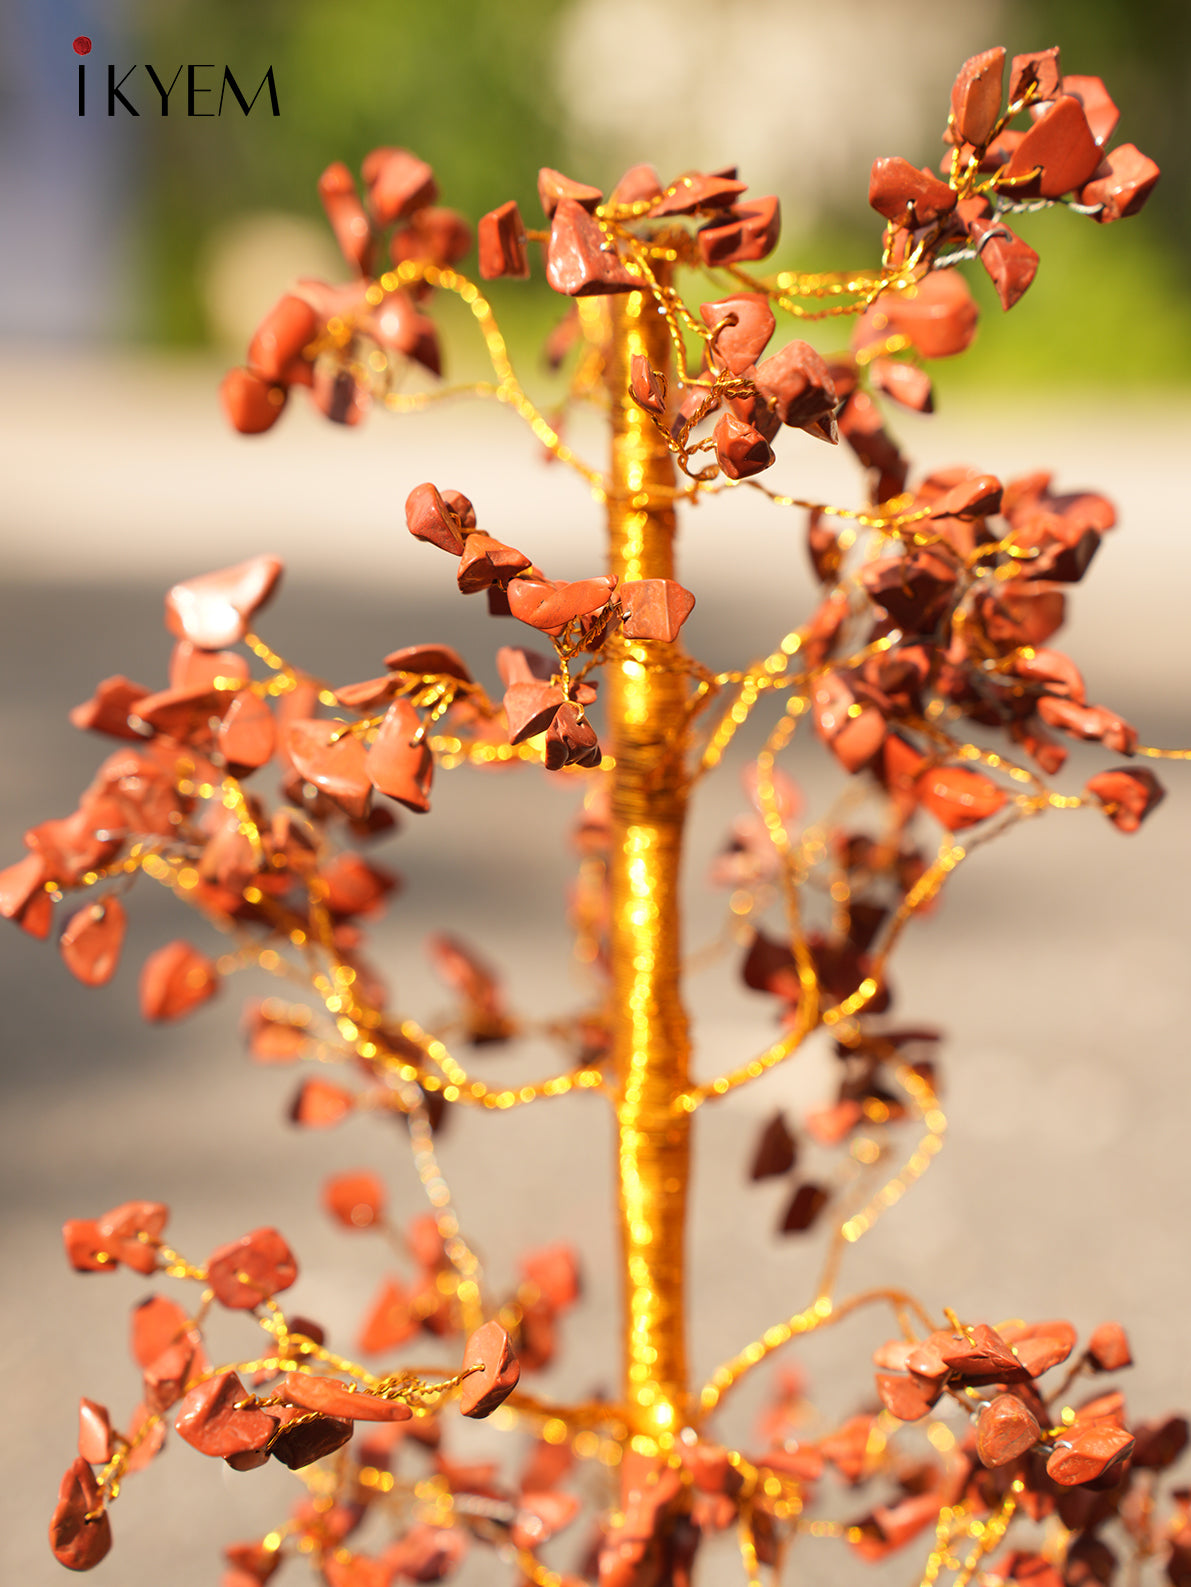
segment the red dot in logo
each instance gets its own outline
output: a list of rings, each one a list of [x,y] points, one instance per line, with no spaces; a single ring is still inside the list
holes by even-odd
[[[82,56],[89,54],[92,48],[92,42],[90,38],[85,36],[78,36],[73,41],[73,50],[77,55]]]

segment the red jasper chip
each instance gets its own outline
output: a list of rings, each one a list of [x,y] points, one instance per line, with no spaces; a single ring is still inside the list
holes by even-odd
[[[282,738],[284,748],[300,776],[354,819],[361,819],[367,815],[371,803],[373,783],[369,774],[364,745],[359,736],[350,731],[351,724],[341,719],[330,720],[298,719],[286,724]]]
[[[558,770],[573,764],[588,767],[598,765],[602,757],[595,730],[572,704],[563,705],[555,715],[547,730],[543,751],[544,764],[548,770]]]
[[[560,202],[564,199],[575,202],[589,213],[593,213],[604,197],[598,188],[575,180],[552,168],[543,167],[538,172],[537,190],[546,218],[552,218]]]
[[[728,208],[746,192],[746,184],[738,180],[734,174],[689,172],[682,175],[669,184],[661,201],[650,210],[650,219],[679,215],[689,215],[701,210],[717,210]]]
[[[478,1419],[486,1417],[502,1403],[516,1386],[520,1375],[520,1368],[507,1332],[495,1321],[490,1321],[472,1333],[466,1342],[462,1370],[469,1373],[461,1386],[460,1407],[465,1416]]]
[[[392,671],[409,673],[421,677],[451,677],[467,683],[472,681],[471,673],[457,652],[448,645],[416,645],[402,648],[385,655],[384,665]],[[447,492],[447,498],[456,497],[460,503],[466,500],[454,492]]]
[[[109,1552],[111,1545],[110,1521],[100,1501],[98,1484],[89,1464],[79,1456],[61,1479],[57,1504],[50,1523],[49,1535],[52,1551],[60,1563],[72,1570],[88,1570],[98,1564]]]
[[[417,713],[407,699],[396,699],[389,708],[365,757],[366,774],[378,789],[415,813],[425,813],[430,809],[429,793],[434,771],[433,755],[424,737],[417,737],[422,727]]]
[[[118,1261],[145,1275],[156,1271],[157,1262],[154,1244],[164,1229],[168,1216],[168,1208],[163,1204],[144,1201],[135,1201],[123,1204],[103,1214],[96,1222],[97,1232],[106,1249]]]
[[[729,478],[735,480],[753,477],[771,466],[775,455],[762,433],[732,413],[724,413],[718,421],[713,432],[717,461],[723,473]]]
[[[97,1221],[92,1219],[74,1219],[65,1221],[62,1229],[64,1245],[69,1263],[74,1270],[81,1272],[96,1272],[115,1271],[118,1264],[99,1232]]]
[[[78,1446],[80,1458],[93,1465],[105,1465],[113,1456],[116,1446],[109,1414],[105,1406],[82,1397],[79,1408],[79,1435]]]
[[[277,1429],[277,1419],[251,1404],[252,1397],[235,1372],[227,1372],[213,1378],[189,1391],[185,1396],[174,1427],[180,1436],[202,1453],[215,1457],[225,1457],[263,1450]]]
[[[269,382],[246,369],[235,368],[226,375],[219,389],[220,400],[226,415],[233,428],[242,434],[260,434],[270,429],[280,416],[287,400],[287,389],[279,384]]]
[[[1029,1325],[1017,1324],[1004,1324],[1000,1331],[1002,1336],[1013,1348],[1018,1360],[1032,1378],[1037,1378],[1053,1367],[1067,1360],[1076,1343],[1076,1331],[1070,1323],[1064,1320],[1053,1320]]]
[[[728,207],[723,218],[701,228],[697,234],[699,252],[705,264],[712,267],[759,260],[768,255],[776,245],[780,234],[781,218],[779,200],[773,196],[766,196]]]
[[[1084,740],[1098,740],[1115,753],[1132,754],[1136,747],[1138,739],[1137,730],[1114,713],[1103,707],[1080,705],[1073,701],[1046,694],[1037,703],[1037,712],[1045,723]]]
[[[994,476],[986,474],[969,474],[945,489],[931,504],[932,513],[939,516],[981,517],[997,513],[1001,508],[1003,493],[1001,481]]]
[[[39,939],[46,939],[51,928],[53,908],[49,894],[45,891],[46,873],[45,861],[39,853],[32,853],[0,872],[0,917],[14,920],[29,934]]]
[[[366,1229],[383,1221],[386,1196],[384,1184],[377,1175],[367,1171],[357,1171],[335,1175],[324,1181],[322,1196],[323,1206],[346,1229]]]
[[[385,1550],[384,1561],[395,1577],[416,1582],[434,1582],[449,1576],[458,1568],[467,1552],[468,1538],[463,1530],[419,1523]]]
[[[619,595],[624,615],[623,628],[626,637],[633,639],[651,639],[669,642],[674,640],[695,606],[695,596],[675,581],[664,579],[632,580],[620,586]]]
[[[969,229],[981,263],[992,281],[1003,309],[1007,311],[1017,303],[1033,281],[1039,264],[1039,255],[1002,222],[975,220]]]
[[[297,1264],[286,1242],[275,1228],[263,1227],[218,1248],[207,1261],[207,1282],[221,1304],[231,1309],[252,1309],[275,1294],[289,1288],[297,1278]]]
[[[182,1398],[190,1381],[204,1370],[205,1365],[190,1337],[182,1337],[162,1350],[160,1354],[144,1368],[143,1379],[145,1401],[152,1412],[163,1413]]]
[[[289,294],[281,298],[260,323],[249,345],[248,364],[252,372],[271,382],[285,382],[287,367],[315,337],[319,321],[314,309],[302,298]]]
[[[1038,647],[1021,652],[1013,661],[1011,669],[1013,675],[1042,686],[1048,694],[1061,695],[1082,704],[1085,700],[1085,686],[1082,676],[1069,657],[1062,653],[1043,647]]]
[[[629,270],[619,256],[614,244],[595,218],[575,200],[563,197],[554,210],[546,256],[546,274],[549,285],[557,292],[570,296],[604,295],[635,290],[641,285],[641,278]]]
[[[357,1099],[353,1093],[333,1083],[311,1078],[302,1083],[289,1110],[290,1121],[312,1128],[325,1128],[337,1124],[355,1108]]]
[[[918,169],[901,157],[882,157],[875,160],[871,171],[868,197],[870,206],[896,226],[915,228],[924,226],[951,212],[955,207],[957,199],[955,191],[926,168]]]
[[[968,59],[960,71],[951,92],[951,112],[959,139],[980,149],[987,142],[999,117],[1002,100],[1003,75],[1006,52],[1003,47],[995,47]]]
[[[324,865],[320,873],[325,890],[325,902],[328,909],[337,916],[375,915],[380,912],[386,898],[399,884],[399,879],[390,872],[369,864],[356,854],[346,851],[340,853]]]
[[[383,1354],[403,1344],[418,1332],[419,1323],[411,1308],[408,1292],[395,1279],[386,1279],[370,1309],[365,1315],[358,1341],[359,1349],[366,1354]]]
[[[837,404],[837,393],[826,363],[808,343],[796,339],[757,366],[755,379],[758,391],[771,400],[775,411],[782,424],[803,428],[831,414]]]
[[[878,1394],[884,1406],[892,1415],[905,1422],[919,1420],[927,1415],[942,1393],[942,1383],[933,1383],[901,1374],[878,1373],[875,1380]]]
[[[812,711],[817,734],[849,773],[856,773],[878,753],[885,739],[887,728],[884,716],[876,706],[856,694],[855,689],[838,672],[825,674],[816,682],[812,696]]]
[[[544,1299],[557,1311],[565,1311],[576,1303],[581,1293],[581,1278],[577,1256],[573,1248],[565,1243],[557,1243],[526,1254],[520,1261],[519,1266],[526,1282],[536,1287]]]
[[[974,339],[978,318],[978,309],[964,280],[956,270],[936,270],[917,282],[916,287],[897,294],[885,293],[866,314],[888,319],[888,335],[903,334],[924,358],[950,357],[963,351]]]
[[[869,374],[874,386],[899,404],[914,411],[928,413],[933,412],[933,384],[927,372],[915,365],[891,358],[879,357],[872,360],[869,366]]]
[[[283,1401],[299,1408],[342,1419],[381,1422],[402,1422],[412,1419],[412,1410],[404,1401],[386,1398],[363,1391],[356,1391],[341,1381],[290,1371],[284,1375],[275,1391]]]
[[[1088,1341],[1087,1354],[1088,1361],[1095,1371],[1117,1371],[1132,1365],[1133,1359],[1127,1335],[1120,1324],[1109,1322],[1100,1325],[1094,1330]]]
[[[1082,206],[1100,206],[1095,218],[1102,224],[1133,216],[1144,206],[1160,175],[1157,164],[1132,144],[1123,144],[1109,152],[1091,180],[1079,191],[1078,200]]]
[[[947,1336],[938,1344],[939,1355],[948,1368],[960,1376],[966,1384],[977,1385],[983,1383],[1020,1381],[1027,1373],[1000,1334],[985,1324],[978,1324],[961,1334]]]
[[[1088,182],[1099,168],[1101,154],[1080,102],[1071,95],[1062,95],[1052,100],[1034,124],[1025,133],[1000,175],[999,181],[1016,196],[1057,198]],[[1039,168],[1039,175],[1031,176],[1035,168]]]
[[[339,1449],[350,1440],[355,1429],[354,1423],[347,1420],[300,1412],[290,1414],[281,1406],[278,1418],[280,1426],[269,1451],[272,1456],[291,1470],[301,1469]]]
[[[919,803],[950,831],[961,831],[996,814],[1006,803],[1007,793],[987,776],[964,767],[942,766],[928,770],[916,781],[915,790]]]
[[[111,896],[80,909],[68,921],[59,940],[59,949],[69,970],[85,985],[98,986],[106,984],[115,973],[126,928],[126,914],[117,897]]]
[[[395,231],[390,241],[390,257],[395,267],[408,260],[430,263],[439,268],[450,268],[468,253],[472,244],[472,230],[466,219],[456,211],[443,207],[425,207],[413,214],[408,224]]]
[[[371,389],[362,385],[348,369],[341,367],[327,367],[320,363],[315,366],[312,383],[312,398],[316,407],[331,422],[347,426],[355,426],[362,422],[371,404]],[[399,310],[390,302],[374,322],[378,335],[383,322],[389,319],[395,328],[400,328],[403,318]]]
[[[808,1230],[817,1220],[830,1199],[827,1189],[810,1182],[800,1185],[786,1208],[780,1226],[780,1233],[799,1233]]]
[[[272,758],[277,744],[277,723],[267,702],[249,689],[237,694],[224,714],[216,734],[217,747],[228,763],[240,775],[260,768]]]
[[[376,311],[370,325],[382,346],[414,361],[436,376],[441,374],[442,359],[437,330],[433,322],[418,309],[408,293],[397,292],[389,295]],[[332,406],[327,415],[341,423],[355,424],[362,418],[370,400],[369,389],[358,384],[348,372],[341,370],[334,378],[348,383],[343,393],[332,393]],[[318,398],[318,375],[316,370],[316,402]]]
[[[495,584],[504,585],[517,574],[531,567],[530,559],[520,551],[476,530],[468,535],[458,569],[457,580],[460,591],[465,594],[476,593]]]
[[[173,586],[165,596],[166,628],[178,638],[188,640],[201,649],[215,650],[241,641],[255,613],[266,604],[275,592],[284,566],[278,557],[263,555],[225,569],[196,577]]]
[[[189,1316],[180,1305],[164,1296],[151,1296],[134,1308],[132,1315],[131,1346],[133,1358],[143,1370],[148,1370],[168,1349],[183,1341],[193,1352],[200,1338]]]
[[[725,298],[701,304],[700,314],[706,326],[713,331],[720,326],[712,345],[726,368],[733,374],[743,375],[757,361],[774,332],[776,321],[765,296],[758,293],[736,293]]]
[[[1175,1415],[1134,1427],[1135,1445],[1131,1458],[1133,1467],[1138,1469],[1163,1470],[1175,1463],[1186,1448],[1191,1434],[1187,1418]]]
[[[428,482],[414,487],[407,497],[405,511],[407,527],[414,538],[433,544],[453,555],[460,555],[464,549],[461,516],[447,501],[434,485]],[[471,519],[474,525],[474,510]]]
[[[286,1063],[301,1057],[308,1049],[311,1039],[308,1027],[296,1020],[285,1017],[284,1006],[271,1000],[246,1005],[241,1029],[245,1033],[250,1054],[259,1061],[269,1063]]]
[[[318,181],[318,194],[344,258],[363,276],[369,275],[373,252],[374,235],[367,215],[361,203],[350,170],[341,162],[333,162],[323,172]]]
[[[145,962],[140,975],[138,994],[142,1016],[148,1021],[159,1022],[179,1019],[215,995],[219,987],[219,977],[214,962],[185,941],[176,940],[155,951]]]
[[[508,278],[527,279],[530,273],[526,244],[525,226],[515,201],[509,201],[480,218],[477,228],[477,238],[480,276],[486,279]]]
[[[1009,84],[1009,100],[1011,104],[1018,104],[1030,89],[1034,89],[1033,100],[1038,101],[1053,100],[1060,91],[1060,69],[1059,48],[1055,46],[1045,50],[1018,55],[1014,57],[1011,64]]]
[[[122,675],[115,675],[101,681],[91,699],[71,709],[68,716],[72,724],[79,729],[99,732],[115,738],[139,740],[143,735],[129,724],[128,718],[135,704],[150,692]]]
[[[753,1182],[784,1174],[795,1166],[797,1154],[797,1143],[786,1122],[784,1115],[779,1110],[767,1124],[758,1140],[750,1166],[749,1177]]]
[[[1017,1396],[1006,1393],[997,1396],[982,1409],[977,1420],[976,1447],[978,1458],[985,1467],[995,1468],[1008,1464],[1032,1448],[1042,1434],[1039,1423],[1028,1407]]]
[[[667,387],[664,375],[660,374],[651,367],[643,354],[633,354],[631,362],[630,391],[633,398],[642,408],[659,417],[665,413]]]
[[[389,1587],[393,1580],[393,1572],[389,1565],[381,1560],[358,1554],[337,1553],[325,1555],[320,1568],[328,1587]]]
[[[510,1535],[515,1547],[533,1550],[570,1524],[580,1510],[580,1501],[576,1495],[560,1492],[530,1492],[521,1493]]]
[[[261,1543],[242,1543],[229,1545],[224,1548],[224,1557],[232,1568],[225,1576],[221,1587],[263,1587],[281,1564],[283,1557],[279,1549],[268,1549]]]
[[[439,193],[431,166],[402,148],[381,147],[372,151],[365,157],[361,169],[373,218],[377,226],[384,227],[434,202]]]
[[[590,615],[607,605],[616,583],[616,575],[603,575],[592,578],[569,582],[517,577],[508,584],[509,605],[513,616],[544,632],[557,632],[573,620]]]
[[[1046,1474],[1055,1482],[1066,1487],[1093,1482],[1111,1469],[1118,1467],[1133,1450],[1134,1436],[1109,1421],[1098,1420],[1082,1425],[1077,1424],[1069,1430],[1069,1437],[1060,1441],[1046,1463]]]
[[[536,681],[513,682],[506,691],[503,699],[508,725],[510,744],[517,744],[546,730],[565,701],[562,691],[557,686]]]
[[[1120,112],[1108,92],[1102,79],[1097,76],[1067,74],[1060,82],[1060,91],[1077,99],[1082,106],[1096,142],[1102,146],[1113,133],[1119,120]]]
[[[663,190],[655,169],[647,164],[639,164],[627,170],[610,193],[609,202],[616,205],[630,205],[650,202],[661,197]]]
[[[860,572],[861,583],[872,600],[886,611],[899,627],[912,634],[928,633],[934,629],[952,598],[956,583],[956,570],[948,560],[931,551],[913,551],[906,555],[881,558],[865,565]]]

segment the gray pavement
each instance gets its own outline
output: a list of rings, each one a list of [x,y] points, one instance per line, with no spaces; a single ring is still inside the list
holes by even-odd
[[[942,1025],[951,1143],[926,1180],[850,1258],[845,1285],[899,1282],[972,1318],[1070,1316],[1083,1330],[1111,1316],[1129,1327],[1139,1365],[1123,1384],[1141,1414],[1191,1404],[1186,1348],[1189,1103],[1186,875],[1191,858],[1191,768],[1168,767],[1169,800],[1135,839],[1088,814],[1048,816],[974,858],[938,914],[908,935],[896,980],[899,1014]],[[367,676],[388,648],[433,638],[455,643],[491,677],[491,654],[510,634],[453,593],[449,561],[407,538],[401,516],[406,491],[425,477],[469,492],[486,527],[524,547],[554,577],[598,570],[598,517],[577,482],[539,463],[511,415],[472,414],[371,421],[362,435],[338,432],[297,411],[271,437],[245,442],[221,430],[209,370],[132,361],[35,364],[0,365],[0,434],[5,435],[2,725],[7,749],[0,860],[16,859],[25,826],[67,809],[105,750],[68,727],[64,712],[115,670],[154,684],[165,669],[160,593],[174,579],[266,549],[286,555],[290,579],[261,627],[274,645],[337,682]],[[384,1170],[400,1216],[421,1210],[418,1187],[393,1132],[366,1120],[327,1134],[297,1133],[283,1119],[295,1076],[250,1065],[236,1036],[236,989],[177,1029],[147,1029],[134,1014],[136,968],[152,943],[188,930],[167,900],[143,898],[115,984],[89,993],[71,981],[51,947],[6,931],[0,965],[3,1006],[6,1411],[9,1431],[0,1456],[0,1553],[4,1580],[43,1587],[63,1580],[43,1541],[58,1477],[71,1456],[80,1393],[126,1410],[137,1393],[124,1345],[127,1309],[147,1288],[139,1279],[87,1280],[65,1269],[57,1228],[136,1194],[170,1201],[178,1246],[197,1255],[254,1225],[275,1222],[292,1238],[304,1271],[293,1298],[343,1343],[387,1264],[381,1247],[330,1232],[316,1206],[321,1179],[337,1166]],[[1084,669],[1091,695],[1136,721],[1145,742],[1191,744],[1190,542],[1179,505],[1188,408],[1161,415],[1040,400],[1024,417],[960,403],[938,420],[899,427],[924,462],[966,461],[1003,474],[1050,464],[1062,486],[1096,486],[1116,498],[1123,518],[1075,598],[1065,646]],[[430,1020],[441,1006],[420,943],[430,930],[460,928],[505,968],[515,1001],[560,1009],[580,991],[558,923],[569,863],[564,836],[574,797],[521,775],[441,777],[434,820],[410,821],[380,857],[406,877],[377,948],[403,1007]],[[498,1284],[512,1278],[517,1250],[566,1237],[584,1250],[588,1296],[567,1327],[568,1352],[543,1386],[572,1393],[616,1381],[616,1313],[610,1216],[611,1133],[603,1104],[580,1097],[504,1116],[455,1120],[442,1152],[464,1219]],[[794,1112],[828,1095],[832,1060],[815,1046],[794,1064],[700,1117],[692,1239],[692,1349],[698,1375],[806,1298],[816,1264],[813,1243],[773,1239],[780,1192],[743,1183],[757,1124],[779,1103]],[[689,515],[681,562],[701,602],[687,630],[690,648],[715,666],[748,659],[805,616],[810,600],[799,514],[783,516],[742,491]],[[93,1578],[98,1587],[214,1582],[219,1541],[258,1534],[277,1517],[290,1486],[279,1471],[237,1476],[179,1446],[128,1487],[113,1512],[116,1548]],[[724,966],[700,975],[691,992],[703,1073],[750,1054],[772,1035],[771,1011]],[[874,1318],[810,1340],[799,1356],[828,1415],[849,1411],[868,1383],[867,1353],[886,1330]],[[691,840],[692,947],[717,931],[722,898],[701,888],[708,857],[743,799],[730,769],[700,795]],[[853,501],[855,485],[845,462],[797,436],[772,483],[801,494]],[[871,1580],[857,1563],[808,1541],[797,1566],[809,1582]],[[497,1051],[476,1061],[485,1076],[529,1077],[552,1060]],[[724,1418],[725,1434],[747,1441],[759,1392],[748,1386]],[[1113,758],[1075,755],[1066,788]],[[810,808],[828,795],[830,777],[807,768]],[[890,1575],[912,1577],[912,1548]]]

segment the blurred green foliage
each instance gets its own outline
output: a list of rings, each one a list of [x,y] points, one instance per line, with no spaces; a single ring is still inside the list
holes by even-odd
[[[499,202],[516,197],[528,219],[537,214],[536,171],[543,164],[566,166],[565,119],[551,72],[556,31],[568,0],[520,0],[516,8],[472,0],[418,7],[375,0],[142,0],[133,20],[139,60],[228,62],[249,92],[273,64],[283,115],[226,116],[218,123],[172,115],[144,142],[144,239],[150,287],[146,339],[177,345],[207,340],[198,273],[212,228],[263,208],[321,219],[315,186],[318,173],[335,158],[358,170],[361,157],[376,144],[408,145],[434,165],[444,201],[474,219]],[[1023,218],[1020,232],[1043,255],[1038,279],[1012,314],[1003,316],[978,265],[965,267],[985,310],[985,326],[971,354],[937,370],[941,385],[1037,383],[1184,384],[1191,361],[1191,149],[1179,123],[1191,79],[1191,7],[1186,0],[1007,0],[987,42],[1004,42],[1012,53],[1061,43],[1066,70],[1103,74],[1123,114],[1115,141],[1133,141],[1157,159],[1165,174],[1146,212],[1126,225],[1101,226],[1060,212]],[[774,265],[826,270],[872,264],[879,249],[879,225],[864,205],[867,172],[857,171],[854,191],[817,233],[785,241]],[[523,335],[534,345],[563,307],[537,276],[530,285],[497,284],[493,295],[514,345]],[[469,371],[474,359],[465,344],[454,357],[454,373]],[[833,325],[816,343],[837,348],[845,338]],[[918,160],[935,158],[928,148],[887,150]],[[939,121],[943,120],[949,83],[939,84]]]

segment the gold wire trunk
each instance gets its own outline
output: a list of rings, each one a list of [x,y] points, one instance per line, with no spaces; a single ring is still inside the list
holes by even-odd
[[[685,1226],[692,1116],[677,1104],[689,1083],[689,1032],[681,995],[679,878],[687,792],[688,688],[679,645],[618,638],[610,640],[606,687],[608,750],[613,757],[610,867],[613,1060],[617,1086],[618,1174],[625,1317],[624,1400],[634,1432],[654,1436],[672,1433],[687,1420],[689,1391],[685,1336]],[[674,471],[665,441],[628,392],[632,356],[642,353],[656,370],[665,370],[671,349],[667,323],[649,294],[633,293],[613,301],[606,363],[611,414],[611,462],[608,494],[609,570],[625,581],[674,578]]]

